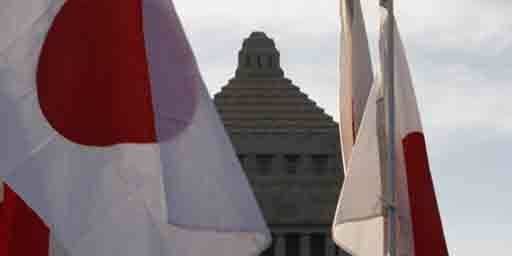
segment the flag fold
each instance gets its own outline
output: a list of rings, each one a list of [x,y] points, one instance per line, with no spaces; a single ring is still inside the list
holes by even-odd
[[[355,141],[358,128],[359,128],[368,96],[370,92],[373,81],[373,75],[364,18],[362,14],[361,5],[359,0],[341,0],[341,14],[342,22],[341,27],[340,64],[341,82],[339,103],[340,105],[339,111],[341,120],[340,125],[340,138],[341,136],[344,167],[347,166],[351,155],[353,145]]]

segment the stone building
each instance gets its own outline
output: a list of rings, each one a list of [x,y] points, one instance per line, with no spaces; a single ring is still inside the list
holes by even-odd
[[[324,256],[347,255],[336,248],[331,239],[330,229],[342,181],[342,165],[340,159],[340,149],[337,123],[313,101],[288,79],[284,77],[284,73],[280,65],[280,55],[275,46],[274,41],[261,32],[254,32],[244,41],[238,57],[238,65],[235,77],[229,81],[215,97],[214,101],[239,157],[241,163],[248,176],[273,235],[273,246],[263,254],[270,256]]]

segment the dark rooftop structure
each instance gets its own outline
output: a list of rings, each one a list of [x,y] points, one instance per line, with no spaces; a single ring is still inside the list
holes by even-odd
[[[323,110],[313,101],[288,79],[284,77],[284,73],[280,65],[279,53],[275,46],[274,41],[261,32],[253,32],[249,38],[244,40],[243,46],[239,53],[238,66],[235,77],[229,81],[228,85],[222,88],[221,92],[215,96],[215,102],[226,127],[230,129],[248,129],[252,128],[265,129],[277,128],[282,129],[288,128],[303,129],[337,129],[337,125],[329,115],[325,114]]]
[[[286,77],[280,64],[280,55],[273,40],[261,32],[254,32],[244,42],[238,56],[238,64],[235,77],[230,80],[215,97],[214,101],[239,157],[241,163],[250,181],[262,210],[274,236],[272,247],[263,254],[271,256],[325,256],[348,255],[336,248],[331,238],[330,229],[343,178],[338,129],[338,124],[321,108]]]

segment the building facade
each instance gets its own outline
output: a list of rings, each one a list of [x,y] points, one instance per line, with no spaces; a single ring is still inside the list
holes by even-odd
[[[238,155],[240,161],[249,179],[273,236],[273,245],[263,254],[269,256],[322,256],[349,255],[336,248],[331,238],[330,230],[343,178],[343,173],[340,155],[338,124],[285,76],[280,64],[280,55],[273,40],[261,32],[254,32],[244,42],[238,56],[238,65],[235,77],[215,96],[214,101]]]

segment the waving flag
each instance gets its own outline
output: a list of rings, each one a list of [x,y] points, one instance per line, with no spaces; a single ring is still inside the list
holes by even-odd
[[[395,202],[389,202],[387,195],[389,185],[386,181],[387,173],[385,161],[387,147],[385,135],[385,116],[382,93],[382,83],[377,83],[372,89],[348,167],[348,172],[338,206],[333,227],[334,238],[338,245],[354,255],[367,256],[387,255],[387,231],[390,227],[386,214],[386,208],[394,205],[396,211],[394,231],[393,235],[396,242],[396,255],[421,256],[436,255],[447,256],[448,252],[444,236],[441,220],[429,167],[425,142],[411,76],[403,45],[397,28],[394,32],[394,56],[389,56],[385,50],[389,43],[388,30],[391,23],[387,10],[383,8],[383,20],[381,34],[381,63],[388,63],[387,58],[394,58],[395,118],[395,171]],[[383,74],[392,69],[383,66]]]
[[[434,187],[430,171],[425,140],[409,67],[398,28],[395,23],[395,91],[397,124],[396,129],[396,139],[397,187],[396,195],[397,219],[397,232],[396,236],[399,255],[403,254],[417,256],[438,255],[447,256],[448,253]],[[387,28],[387,20],[383,26]]]
[[[361,5],[359,0],[341,0],[341,13],[342,23],[340,67],[341,78],[340,95],[340,110],[341,127],[340,132],[341,136],[344,166],[348,166],[349,159],[352,151],[352,147],[356,139],[356,135],[360,124],[373,79],[373,74],[371,64],[364,18],[362,14]]]
[[[92,255],[171,255],[175,256],[220,255],[256,255],[269,244],[269,234],[259,208],[201,78],[191,50],[172,3],[168,0],[26,0],[4,0],[0,5],[0,29],[4,34],[0,40],[0,149],[0,175],[5,183],[4,199],[0,206],[0,255],[67,255],[71,256]]]

